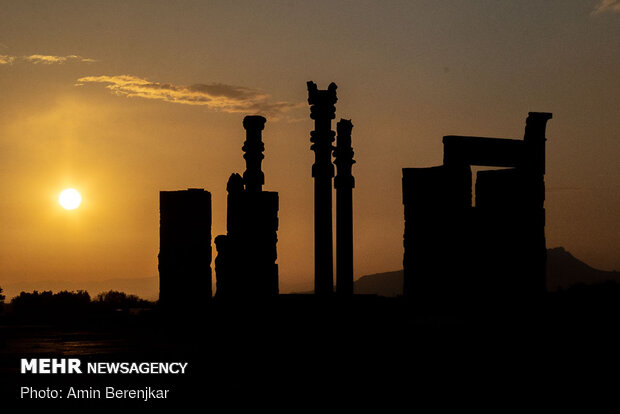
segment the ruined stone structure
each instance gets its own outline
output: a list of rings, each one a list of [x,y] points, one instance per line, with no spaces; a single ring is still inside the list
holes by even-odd
[[[158,258],[159,262],[160,288],[159,302],[164,308],[179,309],[203,304],[210,299],[212,294],[211,281],[211,224],[212,220],[211,205],[211,193],[202,189],[190,189],[181,191],[160,191],[160,250]]]
[[[425,301],[483,302],[495,298],[523,298],[544,292],[546,267],[545,214],[545,134],[546,124],[553,114],[532,112],[527,116],[524,139],[520,140],[456,136],[444,136],[444,165],[427,168],[403,168],[403,199],[405,215],[404,252],[404,291],[406,296]],[[472,205],[472,177],[471,166],[501,167],[502,169],[479,171],[476,176],[475,191],[475,205]]]
[[[352,175],[352,165],[356,162],[352,159],[354,154],[351,144],[351,132],[354,124],[349,120],[341,119],[337,124],[337,144],[334,153],[337,174],[333,181],[336,191],[336,293],[340,295],[353,295],[353,221],[352,210],[353,206],[352,191],[355,186],[355,181]]]
[[[227,234],[216,237],[215,242],[218,254],[215,261],[216,275],[216,298],[261,298],[278,295],[279,289],[278,285],[277,245],[278,213],[279,204],[278,193],[263,191],[264,175],[261,169],[264,147],[261,136],[266,120],[263,116],[245,116],[243,123],[246,133],[246,140],[242,148],[247,166],[242,178],[239,174],[232,174],[227,184]]]
[[[309,81],[307,85],[308,89],[308,101],[310,105],[311,117],[315,122],[315,129],[311,133],[311,148],[315,153],[315,162],[312,167],[312,174],[315,183],[314,198],[314,223],[315,233],[314,237],[315,255],[315,294],[323,296],[333,294],[333,235],[332,212],[332,179],[334,175],[334,167],[332,163],[332,152],[335,133],[332,129],[331,122],[335,117],[335,104],[337,100],[336,91],[337,87],[336,83],[331,83],[326,90],[319,90],[315,82]]]

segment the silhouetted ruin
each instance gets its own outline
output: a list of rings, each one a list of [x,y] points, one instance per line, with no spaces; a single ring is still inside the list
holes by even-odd
[[[211,205],[211,193],[202,189],[190,189],[179,191],[160,191],[160,242],[159,263],[160,287],[159,302],[163,307],[176,309],[183,308],[188,304],[202,303],[212,296],[211,279],[211,224],[212,220]]]
[[[404,294],[425,301],[484,302],[492,298],[528,297],[545,291],[546,242],[545,237],[545,183],[545,134],[546,124],[553,114],[532,112],[527,116],[524,139],[520,140],[456,136],[444,136],[444,162],[442,166],[426,168],[403,168],[403,199],[405,215],[404,251]],[[479,171],[476,176],[475,193],[475,206],[472,206],[472,165],[480,166],[503,167],[498,170]]]
[[[351,132],[354,124],[349,120],[341,119],[337,124],[337,144],[334,153],[337,174],[334,180],[334,184],[336,191],[336,292],[340,295],[353,295],[353,241],[352,190],[355,186],[355,181],[352,175],[352,165],[356,162],[352,159],[354,154],[351,144]]]
[[[232,174],[227,185],[228,198],[227,211],[227,234],[216,237],[215,242],[218,254],[215,261],[216,273],[216,297],[221,298],[258,298],[274,296],[279,293],[277,254],[277,237],[279,201],[277,192],[263,191],[264,175],[261,169],[264,147],[262,140],[262,133],[266,119],[261,116],[245,116],[243,123],[246,133],[246,140],[242,148],[245,153],[246,169],[242,177],[238,174]]]
[[[320,295],[328,295],[333,293],[333,235],[332,212],[332,179],[334,175],[334,167],[332,163],[332,155],[335,132],[331,129],[331,120],[335,118],[335,104],[337,100],[336,91],[337,87],[336,83],[331,83],[326,90],[319,90],[314,82],[310,81],[307,83],[308,93],[308,100],[311,112],[310,116],[315,122],[315,129],[311,133],[311,148],[315,153],[315,162],[312,167],[312,174],[315,183],[314,208],[315,215],[314,220],[315,233],[314,237],[315,255],[315,294]]]

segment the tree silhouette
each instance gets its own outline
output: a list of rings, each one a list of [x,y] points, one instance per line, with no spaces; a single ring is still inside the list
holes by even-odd
[[[5,299],[5,295],[2,294],[3,290],[1,286],[0,289],[0,312],[2,312],[4,304]]]
[[[143,307],[147,307],[151,305],[149,301],[142,299],[135,295],[129,295],[123,292],[111,290],[106,292],[102,292],[97,295],[95,299],[95,303],[105,308],[112,309],[125,309]]]
[[[47,291],[39,292],[35,290],[32,293],[22,292],[11,300],[11,304],[15,313],[24,316],[35,317],[39,319],[51,319],[62,316],[63,317],[83,315],[87,313],[90,303],[90,296],[87,291],[80,290],[76,292],[62,291],[55,294],[51,291]]]

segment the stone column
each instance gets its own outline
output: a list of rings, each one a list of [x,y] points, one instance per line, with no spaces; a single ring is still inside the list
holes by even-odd
[[[351,144],[351,132],[353,125],[350,120],[341,119],[337,124],[337,144],[334,154],[335,159],[334,163],[337,167],[337,174],[334,180],[336,194],[336,293],[340,295],[353,295],[353,220],[352,211],[353,207],[352,190],[355,186],[355,181],[352,175],[352,165],[356,162],[352,159],[354,154]]]
[[[522,169],[525,173],[538,179],[538,191],[536,203],[541,209],[544,204],[544,192],[545,156],[546,128],[547,121],[552,118],[552,113],[547,113],[529,112],[526,120],[526,124],[524,136],[525,151]]]
[[[334,175],[334,168],[332,162],[332,152],[335,133],[331,128],[331,120],[335,118],[335,104],[337,100],[336,91],[337,87],[336,83],[331,83],[327,90],[319,90],[314,82],[310,81],[307,84],[309,96],[308,100],[311,112],[310,116],[315,122],[315,129],[311,133],[312,149],[315,153],[315,162],[312,168],[312,173],[315,183],[315,193],[314,204],[315,216],[314,220],[315,232],[315,294],[325,296],[333,293],[333,244],[332,211],[332,179]]]
[[[521,169],[528,192],[524,195],[527,199],[525,204],[529,206],[528,210],[521,213],[529,216],[527,222],[527,238],[523,243],[523,248],[527,251],[524,255],[527,259],[527,268],[531,269],[529,273],[532,283],[530,291],[534,293],[541,293],[546,291],[546,268],[547,254],[545,230],[546,220],[546,214],[544,205],[545,197],[545,159],[546,129],[547,123],[552,117],[552,113],[534,112],[529,112],[526,121],[524,137],[525,151],[523,163]]]
[[[246,170],[243,174],[245,189],[250,192],[261,192],[264,184],[264,174],[261,169],[261,164],[264,157],[263,153],[264,149],[264,144],[262,141],[262,133],[266,120],[263,116],[246,116],[243,121],[243,125],[246,132],[246,140],[242,148],[246,162]]]

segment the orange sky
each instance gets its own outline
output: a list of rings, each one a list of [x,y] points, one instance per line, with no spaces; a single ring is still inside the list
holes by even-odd
[[[241,121],[246,114],[260,113],[269,118],[264,132],[266,189],[280,192],[279,266],[282,291],[313,286],[313,202],[309,132],[313,127],[307,104],[306,80],[314,80],[323,89],[332,81],[338,84],[337,118],[352,119],[355,156],[355,276],[402,268],[403,209],[401,202],[401,168],[441,164],[441,136],[450,134],[521,138],[527,111],[554,112],[547,130],[547,246],[562,246],[594,267],[620,270],[620,124],[619,75],[620,1],[475,1],[239,2],[81,2],[0,2],[0,229],[0,284],[51,279],[73,281],[157,276],[158,191],[202,187],[213,193],[213,236],[225,233],[225,186],[230,173],[244,171],[241,147],[245,136]],[[59,192],[69,186],[81,191],[84,204],[77,210],[65,211],[56,203]]]

